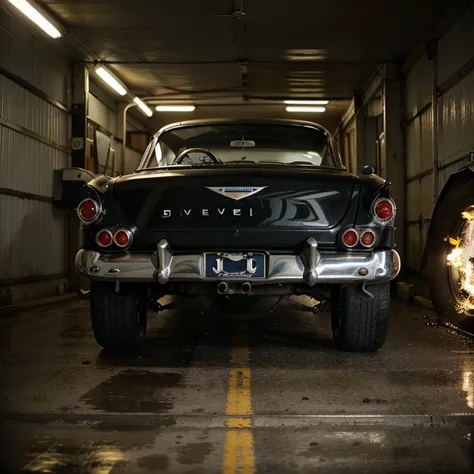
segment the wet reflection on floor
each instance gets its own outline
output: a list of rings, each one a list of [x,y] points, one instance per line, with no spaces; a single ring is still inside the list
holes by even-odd
[[[331,474],[342,474],[346,472],[377,474],[381,472],[388,473],[473,473],[473,449],[474,429],[466,427],[446,427],[437,430],[431,427],[339,427],[329,426],[300,429],[254,429],[254,436],[258,472],[312,473],[316,470]],[[221,429],[207,430],[183,430],[172,428],[165,433],[125,432],[111,430],[102,433],[104,441],[97,440],[97,434],[90,428],[82,426],[78,428],[76,437],[65,434],[65,428],[49,429],[48,436],[33,445],[20,472],[28,473],[71,474],[81,473],[98,474],[177,472],[194,473],[221,472],[222,446],[225,431]],[[77,435],[84,440],[81,445]]]
[[[468,408],[474,409],[474,372],[469,371],[465,371],[463,374],[462,389],[466,394],[466,402]]]
[[[87,448],[83,447],[77,448],[61,444],[55,444],[48,449],[37,454],[32,452],[33,459],[23,467],[23,472],[40,473],[52,473],[63,474],[77,472],[86,472],[92,474],[110,474],[118,469],[126,466],[130,464],[125,453],[114,446],[105,444],[95,446],[91,444]]]
[[[253,436],[258,472],[279,473],[354,473],[425,472],[474,473],[474,432],[470,426],[474,412],[474,342],[454,331],[428,324],[434,315],[419,308],[395,303],[387,345],[377,354],[352,354],[337,352],[331,338],[329,314],[316,315],[286,303],[271,314],[203,315],[194,311],[170,311],[151,317],[148,345],[139,353],[114,353],[101,350],[92,338],[87,302],[83,301],[62,309],[0,322],[0,355],[2,415],[1,473],[99,474],[177,472],[192,474],[222,472],[225,432],[225,409],[237,318],[245,323],[250,359]],[[315,416],[353,417],[346,422],[317,424]],[[382,423],[375,417],[386,416]]]
[[[136,413],[146,412],[159,413],[170,410],[173,406],[172,400],[162,393],[163,389],[175,387],[179,384],[182,378],[182,374],[177,372],[156,373],[151,371],[142,370],[126,369],[111,377],[83,395],[80,400],[95,409],[111,413]]]

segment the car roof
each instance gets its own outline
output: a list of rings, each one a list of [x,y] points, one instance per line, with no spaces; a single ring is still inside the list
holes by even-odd
[[[289,119],[242,119],[221,118],[217,119],[200,119],[177,122],[169,124],[161,128],[154,136],[157,137],[166,132],[172,130],[194,126],[229,124],[270,124],[293,125],[311,128],[322,131],[327,135],[330,136],[330,132],[321,125],[308,121]]]

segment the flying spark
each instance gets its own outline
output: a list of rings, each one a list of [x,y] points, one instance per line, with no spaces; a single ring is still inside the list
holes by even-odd
[[[460,238],[456,239],[449,238],[449,241],[454,247],[447,257],[448,264],[458,270],[459,278],[459,291],[462,296],[459,306],[459,310],[464,311],[474,310],[474,209],[462,212],[462,217],[466,222]]]

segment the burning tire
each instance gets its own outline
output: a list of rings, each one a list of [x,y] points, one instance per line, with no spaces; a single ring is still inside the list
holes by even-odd
[[[431,226],[427,249],[429,280],[433,304],[441,320],[452,323],[461,328],[470,332],[474,332],[474,180],[470,179],[459,186],[453,186],[436,209]]]

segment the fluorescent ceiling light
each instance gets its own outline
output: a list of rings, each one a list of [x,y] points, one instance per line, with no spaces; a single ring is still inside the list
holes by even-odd
[[[314,113],[322,113],[326,111],[326,107],[306,107],[292,106],[288,106],[290,107],[286,107],[286,111],[289,112],[300,112],[307,113],[305,112]]]
[[[156,105],[156,110],[160,112],[191,112],[195,110],[195,106],[193,105],[158,105],[157,107]]]
[[[153,114],[152,110],[142,101],[137,97],[136,96],[133,100],[136,105],[141,109],[143,113],[149,117],[151,117]]]
[[[285,100],[284,103],[288,105],[326,105],[330,102],[327,100]]]
[[[56,39],[62,36],[61,32],[41,13],[38,10],[25,0],[9,0],[9,2],[17,8],[26,16],[37,25],[44,31],[53,38]]]
[[[119,94],[123,96],[127,94],[127,90],[124,87],[111,73],[101,66],[96,69],[96,72],[99,76],[105,82],[113,89]]]

